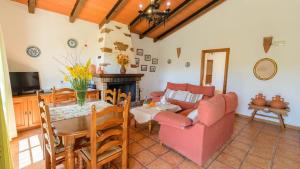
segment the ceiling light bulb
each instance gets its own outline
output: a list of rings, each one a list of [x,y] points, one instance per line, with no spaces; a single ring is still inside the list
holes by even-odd
[[[140,11],[141,10],[143,9],[143,4],[139,4]]]
[[[167,3],[167,7],[170,7],[171,3],[169,0]]]

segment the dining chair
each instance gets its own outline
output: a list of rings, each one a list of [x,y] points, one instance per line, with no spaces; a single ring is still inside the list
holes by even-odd
[[[107,102],[112,103],[110,104],[116,105],[116,98],[117,94],[116,89],[111,90],[109,89],[105,90],[104,91],[104,101]]]
[[[109,164],[114,160],[121,157],[122,161],[121,169],[126,169],[128,160],[128,124],[130,101],[131,96],[129,95],[125,101],[123,106],[118,106],[114,105],[103,109],[97,112],[95,106],[92,106],[91,120],[90,137],[90,147],[86,147],[81,149],[78,153],[79,159],[79,168],[82,169],[83,167],[83,160],[88,168],[92,169]],[[118,113],[118,116],[113,114]]]
[[[44,101],[39,94],[38,92],[37,94],[38,102],[41,121],[41,127],[42,131],[43,143],[45,159],[46,169],[50,169],[48,168],[55,169],[57,165],[62,163],[65,159],[65,153],[63,144],[61,144],[60,139],[57,134],[56,130],[53,125],[51,125],[49,109],[48,105],[46,105]]]
[[[121,89],[118,89],[117,100],[117,104],[119,105],[123,104],[123,103],[127,98],[128,95],[126,93],[122,93]]]
[[[56,106],[60,104],[75,102],[76,100],[76,94],[74,90],[69,88],[65,88],[55,89],[55,87],[53,87],[52,94],[52,101],[54,106]]]

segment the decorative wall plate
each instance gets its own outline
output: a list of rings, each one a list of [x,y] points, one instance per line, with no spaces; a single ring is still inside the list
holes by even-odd
[[[171,64],[172,62],[171,58],[170,60],[169,58],[167,61],[168,64]]]
[[[76,48],[78,44],[77,40],[72,38],[68,40],[67,43],[70,48]]]
[[[186,62],[185,65],[186,68],[190,67],[190,62]]]
[[[26,51],[27,55],[29,55],[31,57],[37,57],[41,54],[41,50],[37,47],[35,46],[30,46],[28,47],[27,47]]]
[[[256,63],[253,69],[254,74],[257,79],[262,80],[269,80],[273,78],[276,75],[277,71],[277,64],[273,59],[267,58],[263,58],[256,62]]]

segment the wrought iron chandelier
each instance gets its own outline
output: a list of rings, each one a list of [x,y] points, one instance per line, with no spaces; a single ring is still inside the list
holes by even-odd
[[[140,19],[144,18],[148,20],[149,25],[154,24],[152,25],[157,25],[163,22],[164,24],[170,14],[171,8],[170,10],[170,5],[171,5],[170,1],[167,1],[166,6],[166,10],[162,11],[159,9],[161,4],[160,5],[160,0],[151,0],[149,7],[144,11],[143,8],[143,4],[140,4],[139,7],[139,15]]]

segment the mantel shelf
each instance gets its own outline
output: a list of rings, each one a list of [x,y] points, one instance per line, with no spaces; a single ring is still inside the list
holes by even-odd
[[[93,77],[100,78],[129,78],[136,77],[140,78],[144,76],[144,74],[94,74]]]

